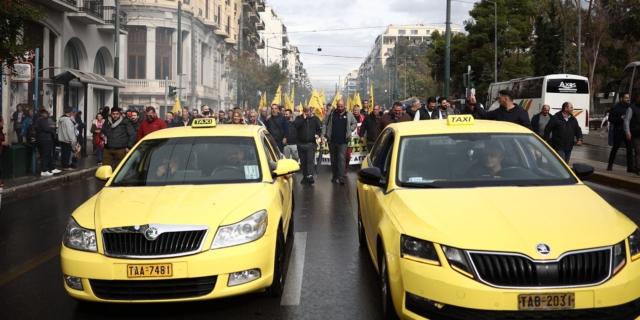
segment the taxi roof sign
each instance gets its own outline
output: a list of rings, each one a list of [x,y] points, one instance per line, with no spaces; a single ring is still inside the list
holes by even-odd
[[[447,125],[451,126],[468,125],[474,125],[474,119],[472,115],[452,115],[447,117]]]
[[[194,128],[205,128],[216,127],[216,120],[213,118],[196,118],[195,120],[194,118],[191,127]]]

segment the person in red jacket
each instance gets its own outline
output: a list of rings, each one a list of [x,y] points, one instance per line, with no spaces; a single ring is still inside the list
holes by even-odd
[[[137,133],[137,141],[139,141],[149,134],[156,131],[167,128],[166,122],[157,117],[156,111],[154,107],[150,106],[146,108],[146,113],[147,119],[141,123],[140,127]]]

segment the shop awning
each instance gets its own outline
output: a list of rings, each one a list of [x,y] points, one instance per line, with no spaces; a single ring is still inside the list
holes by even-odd
[[[60,72],[51,79],[57,83],[67,83],[73,80],[76,80],[81,83],[86,83],[91,84],[102,85],[112,87],[124,88],[126,86],[122,82],[115,78],[103,75],[92,73],[90,73],[74,69],[57,67],[49,67],[41,70],[52,69],[56,69]]]

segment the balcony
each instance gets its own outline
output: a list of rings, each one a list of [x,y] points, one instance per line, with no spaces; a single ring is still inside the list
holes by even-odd
[[[256,23],[260,21],[260,19],[255,11],[249,11],[248,14],[249,21],[252,23]]]
[[[111,6],[103,6],[103,20],[106,24],[97,26],[97,30],[111,33],[115,33],[115,17],[116,19],[115,11],[115,7]],[[126,30],[127,20],[127,13],[121,10],[119,14],[120,14],[120,34],[127,34]]]
[[[219,28],[214,31],[215,34],[224,38],[228,38],[229,36],[229,28],[230,27],[226,26],[223,28]]]
[[[289,39],[287,34],[286,31],[282,34],[283,45],[288,42],[289,42]],[[283,28],[284,30],[284,27]]]
[[[257,0],[256,3],[256,7],[258,12],[265,12],[265,4],[263,0]]]
[[[261,40],[257,45],[257,49],[265,49],[265,44],[264,40]]]
[[[237,39],[235,38],[228,37],[224,39],[226,43],[232,45],[236,45],[237,43]]]
[[[78,10],[76,0],[35,0],[35,1],[53,9],[57,11],[66,12],[77,12]]]
[[[255,24],[257,30],[261,31],[265,30],[265,25],[263,20],[261,20]]]
[[[197,85],[196,88],[196,96],[199,98],[203,98],[208,99],[217,100],[219,99],[219,95],[217,93],[216,89],[212,87],[204,85]]]
[[[78,12],[72,12],[68,14],[69,19],[72,19],[83,23],[90,24],[104,24],[103,15],[103,4],[102,0],[77,0],[77,4]]]
[[[125,88],[121,89],[120,93],[124,95],[149,94],[152,94],[164,96],[165,92],[165,80],[145,79],[124,79],[126,80],[119,80],[127,86]],[[173,80],[169,80],[168,83],[169,86],[176,86],[177,81]]]
[[[260,35],[256,33],[251,33],[250,36],[252,41],[257,42],[261,41],[260,40]]]

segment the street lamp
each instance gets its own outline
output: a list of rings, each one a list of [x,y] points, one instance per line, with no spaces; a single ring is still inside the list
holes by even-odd
[[[497,3],[492,1],[486,0],[485,0],[486,2],[493,3],[494,5],[494,29],[495,34],[494,39],[494,82],[498,82],[497,77],[497,43],[498,39],[497,26]]]

